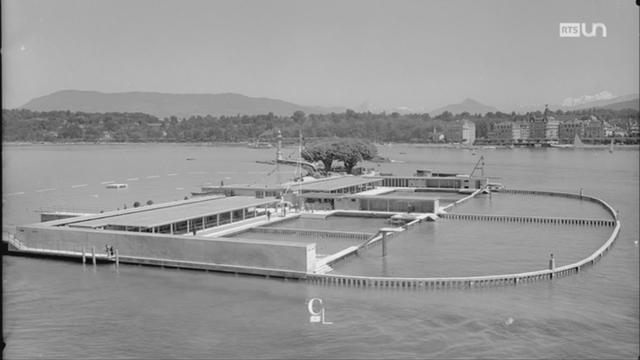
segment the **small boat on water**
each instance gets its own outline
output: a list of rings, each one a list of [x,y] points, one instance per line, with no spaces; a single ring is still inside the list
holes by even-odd
[[[112,183],[106,185],[106,188],[111,189],[119,189],[128,188],[128,184],[124,183]]]

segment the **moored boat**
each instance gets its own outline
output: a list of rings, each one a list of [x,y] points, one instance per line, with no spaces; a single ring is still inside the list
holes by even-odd
[[[106,185],[106,188],[111,189],[120,189],[127,188],[128,186],[128,184],[124,183],[112,183]]]

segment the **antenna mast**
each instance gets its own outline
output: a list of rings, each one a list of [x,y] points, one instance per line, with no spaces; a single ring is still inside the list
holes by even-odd
[[[280,169],[279,165],[281,160],[283,159],[282,156],[282,142],[281,144],[282,137],[280,129],[279,131],[278,129],[277,140],[276,162],[277,181],[279,187],[280,183],[281,185]]]
[[[297,171],[297,176],[300,181],[302,181],[302,170],[301,166],[302,156],[302,124],[299,131],[299,145]]]
[[[469,176],[472,177],[479,168],[481,171],[481,176],[484,177],[484,156],[480,156],[479,160],[477,162],[474,167]]]

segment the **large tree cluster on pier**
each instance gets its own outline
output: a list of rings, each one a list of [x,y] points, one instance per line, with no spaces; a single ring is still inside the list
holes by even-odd
[[[332,138],[330,139],[320,140],[305,147],[302,152],[302,157],[309,162],[321,162],[324,166],[324,171],[328,172],[332,170],[334,161],[342,161],[346,173],[351,173],[353,169],[360,161],[373,159],[377,154],[377,149],[374,144],[366,140],[349,138]]]

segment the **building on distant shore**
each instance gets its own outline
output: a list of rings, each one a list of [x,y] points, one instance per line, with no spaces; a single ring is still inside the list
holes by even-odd
[[[504,142],[513,142],[517,141],[522,138],[521,123],[512,121],[506,121],[494,124],[493,123],[493,127],[489,134],[489,139],[496,140]]]
[[[638,122],[637,121],[633,121],[629,126],[628,136],[632,136],[636,137],[640,136],[640,127]]]
[[[557,142],[572,143],[577,136],[582,139],[586,139],[591,143],[603,142],[608,138],[622,138],[633,137],[632,125],[627,125],[626,129],[617,125],[621,120],[615,119],[610,123],[591,115],[578,118],[573,114],[559,114],[557,118],[551,115],[550,110],[546,107],[543,116],[531,116],[527,119],[519,121],[510,120],[492,124],[485,143],[502,144],[512,144],[533,145],[552,144]],[[636,123],[635,131],[638,132]]]
[[[445,138],[447,142],[459,143],[468,144],[472,145],[475,141],[475,133],[476,131],[475,124],[468,120],[464,119],[454,121],[446,125],[445,130]]]
[[[596,138],[601,138],[605,136],[604,125],[603,121],[599,120],[594,116],[592,115],[589,120],[585,120],[584,133],[584,137],[593,139]]]
[[[559,124],[558,131],[558,140],[565,142],[570,142],[574,140],[577,134],[580,138],[584,138],[584,121],[579,120],[575,119],[564,121]]]
[[[624,137],[628,136],[629,132],[626,131],[620,127],[605,121],[604,123],[603,121],[604,135],[606,137]]]
[[[554,118],[551,114],[550,110],[546,106],[543,116],[539,117],[531,116],[528,122],[530,127],[529,135],[526,139],[539,140],[558,140],[558,135],[559,121]]]

